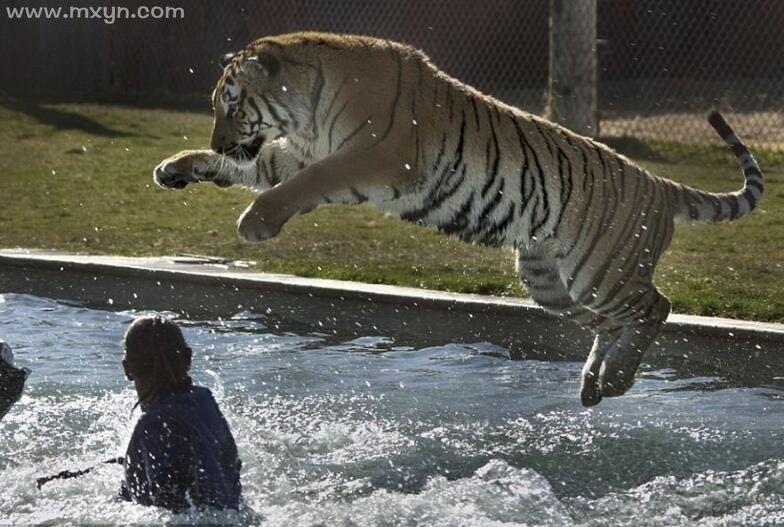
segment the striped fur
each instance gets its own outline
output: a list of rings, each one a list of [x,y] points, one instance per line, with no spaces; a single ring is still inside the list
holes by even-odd
[[[261,193],[240,218],[238,227],[241,237],[256,242],[276,235],[291,216],[321,205],[368,203],[414,223],[430,226],[471,243],[516,248],[518,274],[534,299],[547,310],[594,330],[597,337],[583,372],[581,398],[585,405],[597,404],[604,396],[620,395],[630,387],[644,351],[649,347],[669,313],[670,303],[651,282],[655,265],[671,239],[675,222],[716,222],[737,219],[753,210],[763,193],[763,178],[753,157],[717,112],[708,121],[731,147],[743,169],[746,185],[738,192],[721,194],[699,191],[653,175],[606,146],[493,99],[439,71],[424,54],[407,46],[373,38],[312,33],[300,33],[260,39],[231,59],[214,91],[215,119],[210,150],[183,152],[163,162],[154,172],[158,184],[178,189],[192,182],[212,181],[220,185],[240,185]]]

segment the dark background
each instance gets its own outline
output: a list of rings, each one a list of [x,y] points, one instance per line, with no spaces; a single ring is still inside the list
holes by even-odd
[[[217,57],[262,36],[300,30],[316,30],[365,34],[407,42],[424,50],[442,69],[492,95],[536,113],[542,111],[548,71],[549,0],[287,0],[185,2],[181,0],[91,2],[40,2],[5,2],[0,16],[0,91],[9,96],[42,96],[61,99],[94,99],[174,101],[207,96],[218,76]],[[703,112],[712,107],[743,112],[765,112],[751,117],[774,130],[783,122],[779,110],[784,97],[784,4],[771,0],[721,1],[699,0],[598,0],[599,109],[602,119],[672,112]],[[123,5],[135,10],[138,5],[163,5],[184,7],[186,18],[170,20],[118,20],[109,25],[100,20],[10,20],[5,7],[20,6],[88,6]]]

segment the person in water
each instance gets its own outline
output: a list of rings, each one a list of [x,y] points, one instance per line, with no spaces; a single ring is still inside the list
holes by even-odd
[[[159,316],[136,318],[125,335],[125,351],[122,363],[127,379],[134,382],[142,412],[131,437],[124,460],[125,477],[119,495],[124,499],[146,505],[158,506],[177,512],[194,507],[201,508],[238,509],[241,491],[240,478],[241,463],[232,433],[209,389],[194,385],[188,374],[192,353],[176,323]]]
[[[20,398],[23,392],[25,381],[31,372],[26,368],[17,368],[14,364],[14,359],[11,347],[2,340],[0,340],[0,421],[11,408]]]

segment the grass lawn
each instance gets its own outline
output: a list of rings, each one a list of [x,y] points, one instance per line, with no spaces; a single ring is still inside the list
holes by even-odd
[[[208,141],[212,118],[205,112],[94,104],[58,104],[24,103],[0,98],[0,157],[4,163],[0,179],[0,247],[53,248],[84,253],[137,255],[202,254],[252,260],[261,271],[501,295],[526,295],[515,277],[513,252],[474,247],[384,215],[366,207],[327,207],[293,219],[277,238],[255,246],[238,241],[234,220],[253,198],[248,192],[198,185],[178,192],[161,190],[152,183],[151,170],[160,160],[182,149],[203,147]],[[759,209],[748,218],[726,225],[678,226],[674,240],[657,269],[657,282],[674,303],[676,312],[784,322],[784,160],[777,153],[761,152],[757,155],[766,174],[766,194]],[[722,148],[683,148],[664,143],[617,140],[612,145],[642,162],[656,173],[706,190],[723,191],[738,189],[743,178],[731,155]]]

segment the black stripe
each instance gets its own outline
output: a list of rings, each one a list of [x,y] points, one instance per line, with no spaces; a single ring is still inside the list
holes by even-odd
[[[488,172],[488,179],[481,191],[482,197],[484,197],[498,176],[498,172],[500,159],[500,153],[496,131],[492,117],[488,113],[488,120],[491,132],[491,140],[494,150],[494,158],[492,170]],[[489,164],[489,153],[485,155],[488,157],[488,166]],[[489,148],[490,143],[488,143]]]
[[[264,94],[262,94],[259,96],[269,109],[272,118],[278,123],[282,124],[286,122],[286,121],[282,119],[280,115],[271,102]]]
[[[738,197],[733,194],[731,194],[726,198],[730,208],[730,219],[739,218],[739,204]]]
[[[363,203],[368,201],[368,197],[365,195],[359,192],[356,188],[352,186],[350,189],[352,195],[358,203]]]
[[[344,101],[344,102],[340,109],[336,113],[333,118],[330,124],[328,134],[328,148],[330,153],[333,152],[333,136],[334,128],[339,118],[347,108],[348,101]]]
[[[556,279],[559,279],[558,271],[551,266],[548,266],[537,268],[526,267],[525,271],[526,275],[532,278],[540,278],[546,276],[550,276]]]
[[[429,210],[430,206],[429,204],[435,200],[439,191],[440,190],[447,173],[447,169],[440,171],[435,181],[430,188],[423,200],[423,205],[418,209],[401,214],[401,218],[410,221],[417,221],[425,216]]]
[[[454,161],[452,168],[452,170],[456,170],[462,162],[464,145],[465,135],[465,111],[463,111],[461,118],[461,123],[459,136],[457,145],[455,153],[453,157]]]
[[[449,221],[439,224],[437,228],[441,231],[448,235],[451,235],[462,231],[467,227],[469,222],[467,216],[472,207],[472,203],[475,195],[473,191],[459,208],[457,213]]]
[[[348,74],[342,80],[340,84],[336,90],[325,112],[325,120],[330,116],[335,103],[336,102],[348,79]]]
[[[744,154],[748,154],[749,152],[746,146],[741,143],[736,143],[730,145],[731,150],[736,157],[739,158],[743,156]]]
[[[703,198],[709,202],[713,206],[714,210],[714,216],[713,220],[718,221],[722,219],[723,215],[723,210],[721,200],[714,195],[706,192],[703,193]]]
[[[447,99],[448,113],[448,119],[451,121],[453,117],[454,104],[453,89],[448,83],[446,86],[447,90],[446,95]]]
[[[279,183],[280,179],[276,171],[276,164],[275,160],[276,150],[272,148],[269,160],[270,174],[267,178],[271,186],[273,187]]]
[[[762,182],[763,176],[756,164],[749,167],[744,171],[744,175],[746,179],[753,178],[759,178],[760,182]]]
[[[641,291],[636,290],[628,295],[621,301],[617,302],[613,305],[607,306],[609,310],[607,311],[603,311],[599,308],[592,309],[605,316],[616,320],[626,318],[629,314],[637,313],[639,309],[637,305],[639,301],[649,294],[648,290],[644,289]]]
[[[494,224],[485,234],[483,244],[491,246],[501,246],[505,240],[500,238],[500,236],[505,235],[507,229],[514,216],[514,213],[516,208],[513,202],[507,211],[507,212],[501,221]]]
[[[747,179],[745,183],[747,187],[753,187],[759,190],[760,192],[764,192],[764,187],[762,182],[758,180],[754,179]]]
[[[655,229],[648,229],[645,236],[640,236],[632,239],[634,245],[626,248],[626,254],[640,254],[642,250],[642,246],[648,245],[648,239],[653,236],[657,237],[662,245],[666,240],[664,235],[667,227],[666,222],[671,221],[669,217],[664,214],[659,214],[659,222]],[[596,311],[603,309],[607,306],[611,306],[617,303],[617,296],[628,282],[628,278],[624,278],[612,287],[601,302],[593,308]],[[637,272],[638,260],[634,258],[627,258],[621,269],[623,276],[633,278]],[[651,264],[653,265],[664,247],[660,245],[656,252],[651,251]],[[652,182],[646,177],[642,181],[647,185]],[[658,189],[654,186],[654,191]]]
[[[520,184],[520,192],[522,201],[519,214],[522,216],[527,208],[530,199],[534,190],[532,184],[530,193],[525,190],[532,182],[530,177],[525,178],[529,171],[529,160],[527,150],[527,145],[524,133],[516,119],[512,116],[509,116],[515,129],[523,158],[523,164],[521,168],[519,176]]]
[[[550,208],[545,182],[544,174],[535,151],[532,147],[531,151],[536,167],[538,176],[540,193],[542,204],[543,217],[536,223],[532,226],[531,233],[534,236],[540,228],[548,221],[550,214]]]
[[[637,247],[642,240],[642,235],[638,240],[636,245],[627,249],[622,246],[632,239],[629,234],[638,227],[636,221],[629,221],[627,226],[617,240],[612,254],[616,254],[620,251],[626,249],[627,254],[634,254],[638,249]],[[594,304],[593,309],[596,310],[606,305],[614,300],[626,284],[625,280],[619,280],[607,293],[603,299],[600,299],[598,304]],[[643,174],[641,178],[635,178],[637,184],[635,188],[633,200],[631,202],[635,208],[639,202],[640,192],[643,186],[647,184],[648,180]],[[622,276],[633,274],[636,270],[637,261],[633,258],[627,258],[621,268]],[[663,213],[660,217],[666,217]]]
[[[261,177],[264,176],[267,180],[266,174],[267,172],[265,166],[266,161],[261,157],[259,157],[257,163],[257,167],[255,179],[256,187],[260,186],[261,181]]]
[[[574,236],[571,247],[565,251],[564,255],[570,255],[574,249],[578,246],[583,234],[583,232],[588,225],[587,217],[591,210],[595,186],[595,183],[592,172],[589,168],[588,158],[584,148],[580,148],[584,161],[584,179],[583,190],[585,193],[585,186],[590,177],[590,188],[587,196],[583,201],[581,208],[581,214],[578,220],[579,228],[577,234]]]
[[[442,157],[445,151],[445,148],[447,136],[447,132],[443,132],[441,144],[435,160],[432,166],[431,170],[434,171],[439,167]]]
[[[542,129],[540,123],[533,119],[532,121],[540,135],[541,135],[546,146],[552,158],[556,156],[554,156],[553,148],[550,143],[550,141],[547,135]]]
[[[440,185],[436,187],[434,192],[432,192],[421,208],[400,215],[402,219],[413,222],[418,222],[422,220],[433,210],[439,207],[449,198],[454,195],[459,188],[465,181],[466,167],[463,166],[457,181],[447,191],[440,193],[437,192]],[[440,179],[448,172],[450,176],[455,172],[445,168]]]
[[[485,204],[480,212],[477,216],[478,221],[482,222],[489,217],[501,201],[503,197],[504,180],[501,178],[499,187],[497,191],[491,199]],[[482,223],[477,224],[477,229],[481,227]]]
[[[254,99],[251,97],[246,100],[248,100],[248,104],[254,111],[257,115],[257,120],[249,120],[249,124],[259,124],[263,122],[263,116],[257,104]]]
[[[389,114],[389,120],[385,130],[369,148],[373,147],[386,139],[390,132],[393,126],[395,118],[396,110],[400,97],[401,92],[402,74],[402,60],[400,54],[392,50],[394,56],[397,64],[397,76],[395,96],[394,96]]]
[[[325,83],[323,68],[319,61],[315,83],[315,88],[311,98],[311,112],[312,128],[314,132],[314,135],[318,133],[317,118],[316,114],[318,106]]]
[[[557,160],[558,164],[558,171],[560,182],[560,211],[556,220],[553,226],[553,232],[557,233],[562,220],[563,215],[571,195],[572,189],[572,166],[567,157],[559,147]],[[562,159],[565,161],[568,166],[568,177],[564,177],[564,169]]]
[[[479,132],[480,130],[480,124],[478,111],[476,103],[476,99],[474,96],[470,96],[469,98],[471,102],[473,110],[475,121],[476,131]]]
[[[750,210],[755,208],[757,206],[758,200],[753,195],[750,191],[745,191],[744,195],[749,205]]]
[[[608,233],[608,228],[610,224],[609,220],[613,217],[617,211],[617,196],[610,196],[609,190],[614,188],[611,180],[612,178],[603,177],[603,201],[600,207],[593,207],[592,203],[585,204],[591,208],[599,208],[602,212],[601,220],[597,223],[595,231],[590,242],[587,242],[582,255],[577,265],[571,273],[566,282],[566,286],[570,289],[573,284],[592,254],[599,240]],[[608,168],[600,151],[596,146],[592,144],[594,150],[599,157],[602,163],[602,168],[605,174],[609,172]],[[615,203],[612,202],[612,198],[616,199]]]
[[[338,151],[353,138],[368,124],[367,119],[365,119],[360,125],[344,138],[336,148],[336,151]]]

